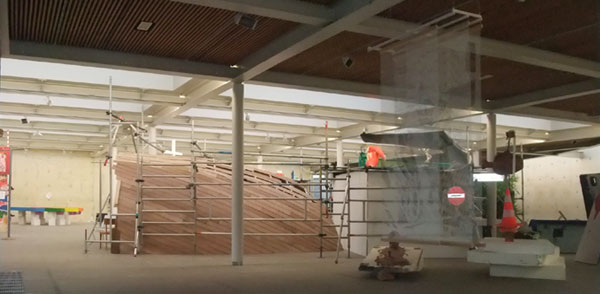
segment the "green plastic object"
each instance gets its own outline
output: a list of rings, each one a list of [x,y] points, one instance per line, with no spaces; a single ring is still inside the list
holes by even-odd
[[[365,167],[367,159],[367,156],[365,152],[360,152],[358,162],[358,166],[361,167]]]
[[[66,210],[63,208],[45,208],[45,211],[48,212],[63,212]]]

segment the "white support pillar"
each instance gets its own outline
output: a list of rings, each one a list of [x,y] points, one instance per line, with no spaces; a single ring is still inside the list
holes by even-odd
[[[117,198],[117,192],[118,194],[117,188],[118,184],[117,177],[116,171],[115,173],[118,157],[118,148],[116,147],[112,147],[112,160],[108,163],[113,165],[113,171],[111,175],[110,174],[111,179],[110,186],[111,196],[112,198],[109,209],[111,209],[112,213],[116,213],[115,207],[115,201]]]
[[[151,144],[156,145],[156,127],[149,127],[148,130],[148,140]],[[151,155],[155,155],[157,154],[157,150],[154,148],[150,146],[148,146],[148,153]]]
[[[337,167],[344,167],[343,147],[343,143],[341,139],[336,142],[336,143]]]
[[[244,109],[243,105],[244,93],[244,88],[243,84],[236,82],[233,86],[232,113],[233,138],[232,139],[232,221],[231,250],[232,264],[240,266],[243,264],[243,199],[243,175],[244,167],[243,163],[244,157],[243,143],[244,131]]]
[[[487,182],[487,223],[491,230],[491,236],[496,238],[497,224],[496,214],[497,212],[497,186],[496,182]],[[496,115],[493,113],[489,113],[487,116],[488,119],[487,124],[487,137],[486,160],[489,162],[493,162],[496,154]]]
[[[263,157],[264,156],[260,155],[258,156],[257,157],[257,163],[258,163],[260,164],[256,167],[259,169],[263,169],[263,164],[262,166],[263,161]]]

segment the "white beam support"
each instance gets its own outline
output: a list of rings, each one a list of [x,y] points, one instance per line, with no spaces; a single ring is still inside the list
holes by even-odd
[[[336,143],[336,157],[337,167],[340,168],[345,166],[344,161],[343,145],[343,141],[342,140],[338,140]]]
[[[497,197],[496,182],[489,182],[487,188],[487,223],[490,228],[492,237],[496,237],[497,219],[496,220],[497,208]],[[486,158],[488,162],[493,162],[496,154],[496,115],[493,113],[489,113],[487,116],[488,121],[487,128],[487,141]]]
[[[8,4],[9,0],[0,0],[0,56],[4,57],[8,57],[10,53],[10,42],[9,17]]]
[[[244,86],[240,83],[233,83],[233,90],[232,113],[233,128],[232,153],[232,220],[231,250],[232,264],[240,266],[243,265],[243,253],[244,249],[243,242],[244,237],[243,208],[243,202],[244,152],[244,129],[243,125],[244,117],[244,108],[243,104],[244,94]]]
[[[531,92],[506,98],[497,99],[486,104],[486,107],[495,111],[503,111],[518,108],[526,107],[539,104],[569,99],[571,98],[600,93],[600,80],[592,79],[584,81]]]

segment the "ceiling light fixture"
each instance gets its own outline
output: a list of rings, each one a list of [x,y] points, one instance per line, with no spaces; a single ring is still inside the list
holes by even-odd
[[[551,134],[549,132],[545,132],[546,137],[547,136]]]
[[[154,23],[152,22],[142,21],[137,25],[136,29],[140,31],[148,32],[149,31],[154,27]]]
[[[186,98],[186,95],[182,94],[181,95],[180,93],[179,98],[184,99]]]
[[[341,130],[338,129],[337,131],[336,129],[336,133],[341,133]]]
[[[152,118],[154,116],[152,115],[147,115],[148,118]]]
[[[398,115],[397,120],[402,120],[403,119],[400,115],[399,117]]]
[[[229,66],[230,68],[235,69],[240,69],[241,67],[242,66],[235,64],[233,64]]]
[[[234,22],[235,24],[243,26],[249,29],[253,30],[256,28],[258,21],[252,16],[245,14],[244,14],[239,13],[234,16]]]

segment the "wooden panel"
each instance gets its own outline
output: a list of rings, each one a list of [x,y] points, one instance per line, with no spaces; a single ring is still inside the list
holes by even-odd
[[[559,110],[572,111],[574,112],[585,113],[592,116],[596,116],[600,115],[600,95],[596,94],[597,95],[589,95],[558,101],[537,105],[541,107]]]
[[[483,25],[482,36],[494,39],[507,41],[520,44],[527,44],[549,38],[588,26],[597,23],[597,0],[529,0],[521,2],[516,0],[504,1],[441,0],[407,0],[381,13],[380,16],[394,18],[418,23],[422,23],[446,12],[453,8],[479,13],[483,16]]]
[[[10,0],[10,33],[11,39],[108,50],[211,62],[223,64],[234,64],[296,26],[295,23],[256,16],[258,23],[256,31],[234,24],[233,19],[235,12],[164,0],[131,0],[127,1],[107,0],[94,1],[76,0],[48,0],[30,1]],[[148,32],[135,30],[140,21],[154,22],[154,27]]]
[[[319,251],[319,222],[281,221],[246,221],[244,225],[245,232],[264,233],[294,233],[313,234],[316,236],[245,236],[244,253],[314,252]],[[307,209],[306,219],[319,219],[320,203],[304,191],[304,187],[294,186],[245,186],[244,191],[244,198],[258,198],[262,197],[308,199],[307,201],[287,200],[244,200],[244,218],[281,218],[304,219],[305,201]],[[120,155],[117,167],[117,174],[121,182],[118,208],[121,213],[135,212],[136,186],[136,165],[130,157]],[[193,236],[144,236],[142,252],[154,254],[194,254]],[[206,232],[231,232],[231,221],[199,221],[196,229],[191,225],[144,224],[144,233],[183,233]],[[230,254],[230,236],[204,235],[200,234],[197,239],[196,254]],[[231,218],[231,200],[212,200],[198,199],[196,207],[198,217]],[[231,183],[231,168],[227,165],[214,166],[200,165],[195,182],[202,183]],[[244,179],[246,183],[271,183],[292,182],[294,181],[262,170],[246,169]],[[193,203],[189,201],[145,201],[143,210],[193,210]],[[179,221],[194,222],[193,213],[143,213],[144,221]],[[198,186],[197,197],[231,197],[231,185],[221,186]],[[144,190],[144,198],[190,198],[191,190]],[[188,167],[152,167],[144,167],[144,175],[180,175],[191,174]],[[189,179],[175,178],[145,178],[145,186],[173,186],[184,187],[189,183]],[[134,221],[132,217],[123,216],[117,219],[117,226],[122,240],[133,240]],[[150,158],[145,157],[145,161],[174,163],[172,157],[157,156]],[[336,250],[335,240],[324,240],[323,245],[326,251]],[[330,227],[323,231],[329,236],[337,236],[335,229]],[[124,244],[121,248],[122,253],[132,253],[132,247]],[[324,224],[332,224],[331,218],[324,218]]]
[[[356,81],[377,84],[379,83],[380,68],[379,52],[367,52],[367,47],[383,40],[380,38],[362,34],[347,32],[343,32],[327,40],[276,66],[273,70],[301,74]],[[342,61],[342,57],[350,57],[353,61],[353,65],[349,68],[345,67]]]
[[[492,76],[482,81],[482,98],[495,100],[519,94],[581,81],[588,79],[587,77],[583,77],[575,74],[552,70],[540,67],[489,57],[482,57],[481,62],[481,77]]]

